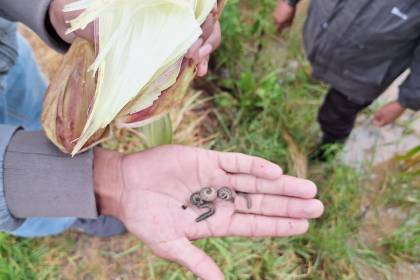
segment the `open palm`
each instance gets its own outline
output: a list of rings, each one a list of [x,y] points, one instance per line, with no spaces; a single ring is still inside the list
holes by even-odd
[[[160,257],[175,261],[185,266],[202,279],[223,279],[223,275],[215,263],[203,252],[191,244],[189,240],[218,236],[246,236],[250,237],[271,236],[287,236],[301,234],[308,230],[308,219],[320,216],[324,210],[321,202],[312,198],[316,195],[316,186],[310,181],[283,175],[280,167],[263,159],[236,153],[225,153],[181,146],[169,145],[126,156],[122,160],[121,167],[124,184],[119,201],[123,210],[119,216],[130,232],[136,235]],[[237,191],[246,192],[252,204],[249,209],[246,200],[243,196],[237,196],[234,203],[221,200],[215,201],[216,213],[204,221],[198,223],[194,220],[206,210],[190,207],[184,210],[181,206],[187,202],[191,194],[207,186],[218,188],[225,186]]]

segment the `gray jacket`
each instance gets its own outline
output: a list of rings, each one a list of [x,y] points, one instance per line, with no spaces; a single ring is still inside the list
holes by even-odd
[[[420,0],[406,0],[402,1],[390,0],[312,0],[305,25],[304,38],[306,51],[313,68],[313,76],[327,83],[347,96],[353,101],[363,104],[371,102],[379,95],[407,68],[411,68],[411,74],[400,87],[399,101],[402,106],[416,110],[420,110]]]
[[[28,217],[70,217],[93,218],[97,217],[97,213],[93,187],[92,172],[93,157],[91,151],[73,159],[64,155],[49,142],[42,132],[27,132],[20,130],[16,127],[0,124],[0,231],[12,231],[19,227],[23,220]],[[48,10],[51,0],[0,0],[0,82],[14,64],[18,54],[16,47],[16,24],[12,21],[21,21],[32,29],[46,42],[57,50],[63,51],[69,46],[57,36],[49,21]]]

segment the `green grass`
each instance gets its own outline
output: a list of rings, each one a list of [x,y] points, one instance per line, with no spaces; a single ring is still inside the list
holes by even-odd
[[[52,275],[54,269],[43,263],[42,257],[49,249],[45,246],[34,246],[34,242],[30,240],[10,237],[4,233],[0,233],[0,279],[4,280],[25,279],[47,279],[47,276]]]
[[[390,262],[395,262],[401,259],[411,262],[420,262],[420,177],[418,174],[419,170],[416,172],[408,171],[401,172],[400,176],[392,176],[384,182],[386,189],[383,200],[379,202],[384,207],[400,209],[401,219],[401,226],[389,234],[387,234],[379,241],[377,245],[385,249],[387,253],[385,257]]]
[[[217,133],[219,137],[207,144],[209,148],[227,151],[237,151],[265,157],[279,164],[288,172],[294,173],[294,158],[282,136],[282,131],[287,130],[302,153],[307,156],[316,145],[319,135],[319,128],[316,122],[316,114],[327,87],[310,77],[310,66],[304,57],[300,32],[303,17],[297,17],[297,24],[292,30],[281,36],[276,33],[270,16],[276,0],[230,0],[222,19],[223,33],[223,45],[212,59],[210,76],[196,84],[212,97],[211,113],[201,129],[204,136]],[[408,217],[394,231],[384,233],[374,242],[366,242],[358,232],[362,229],[366,210],[366,196],[372,183],[368,176],[373,170],[356,171],[333,160],[325,165],[313,164],[309,166],[308,176],[318,184],[319,197],[327,207],[322,218],[312,222],[310,230],[306,235],[288,238],[272,238],[252,240],[244,238],[209,239],[195,242],[213,257],[223,270],[227,279],[355,279],[364,278],[360,267],[367,267],[375,272],[375,277],[380,279],[390,277],[390,268],[402,260],[414,263],[420,262],[419,234],[419,181],[409,174],[403,174],[397,169],[382,180],[378,191],[368,203],[370,208],[385,209],[391,207],[401,209]],[[36,241],[18,239],[2,234],[0,238],[0,279],[58,279],[64,264],[70,265],[78,262],[75,252],[78,238],[73,235]],[[117,258],[105,252],[102,257],[110,263],[121,262],[121,266],[136,267],[131,263],[141,263],[138,273],[140,279],[194,279],[192,274],[175,264],[160,260],[141,245],[130,243],[117,246]],[[80,278],[94,279],[97,271],[86,263],[73,271]]]

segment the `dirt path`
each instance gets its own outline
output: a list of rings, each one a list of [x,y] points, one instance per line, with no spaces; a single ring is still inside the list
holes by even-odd
[[[355,239],[359,239],[367,246],[373,246],[399,228],[405,220],[409,218],[409,213],[401,207],[386,207],[379,201],[386,186],[385,182],[390,175],[398,172],[398,165],[393,159],[396,155],[401,155],[413,148],[420,145],[420,114],[412,111],[406,111],[396,123],[382,128],[375,128],[371,122],[371,113],[381,106],[396,99],[398,95],[398,88],[408,74],[408,70],[396,80],[379,99],[372,104],[368,111],[359,117],[355,128],[345,146],[342,156],[342,162],[359,169],[372,168],[373,172],[364,185],[370,189],[364,190],[367,195],[364,202],[365,214],[360,230]],[[420,274],[420,265],[401,261],[390,267],[385,267],[373,269],[371,265],[359,264],[358,269],[362,279],[417,279]]]
[[[373,112],[381,106],[389,102],[396,100],[398,95],[398,87],[404,80],[408,73],[406,72],[390,86],[388,90],[376,101],[370,106],[368,113],[360,115],[356,126],[346,144],[342,157],[343,162],[352,166],[360,168],[367,162],[373,165],[376,165],[387,161],[391,159],[396,155],[404,153],[420,144],[420,113],[408,110],[400,117],[396,123],[380,128],[374,127],[371,122],[371,111]]]
[[[410,72],[407,71],[396,80],[384,94],[371,106],[370,110],[359,118],[356,126],[345,146],[342,157],[343,162],[357,168],[369,168],[373,166],[373,174],[364,185],[369,187],[366,191],[367,195],[364,202],[365,214],[363,222],[356,239],[360,239],[366,246],[373,246],[399,228],[409,217],[409,213],[401,207],[386,207],[379,201],[386,185],[385,181],[393,174],[398,173],[398,164],[392,159],[396,156],[403,154],[420,144],[420,113],[406,111],[396,123],[382,128],[375,128],[371,122],[371,113],[381,106],[396,99],[398,95],[398,88]],[[401,261],[390,267],[384,267],[376,270],[365,264],[358,264],[359,272],[363,279],[417,279],[420,274],[420,265]]]
[[[370,248],[381,255],[386,254],[383,247],[379,245],[381,241],[388,237],[398,229],[409,219],[412,214],[412,209],[399,205],[394,205],[390,206],[383,202],[383,198],[386,197],[387,187],[389,187],[388,179],[400,175],[399,164],[395,160],[390,160],[374,166],[372,174],[363,184],[365,197],[362,204],[364,211],[364,215],[362,223],[356,236],[352,238],[351,242],[361,242],[365,247]],[[420,263],[411,263],[400,260],[390,266],[381,264],[375,265],[363,263],[357,263],[357,269],[362,279],[396,279],[412,280],[417,279],[420,274]],[[420,179],[416,178],[417,181],[420,185]]]

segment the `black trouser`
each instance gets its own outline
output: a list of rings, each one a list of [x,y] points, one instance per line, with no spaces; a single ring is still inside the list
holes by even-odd
[[[329,143],[342,142],[349,136],[354,126],[357,115],[360,111],[369,106],[372,102],[367,103],[362,105],[348,99],[348,97],[331,87],[318,113],[318,119],[323,135],[322,143],[324,144]]]

